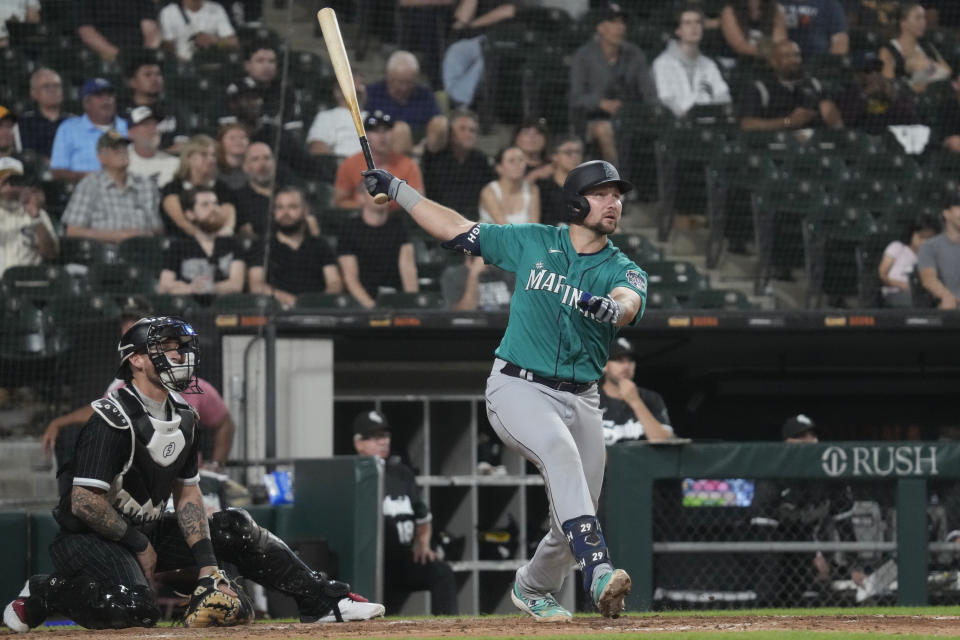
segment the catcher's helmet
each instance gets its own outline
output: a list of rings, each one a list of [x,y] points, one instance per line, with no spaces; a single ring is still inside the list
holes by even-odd
[[[568,207],[568,222],[580,222],[588,215],[590,208],[589,204],[583,194],[589,189],[598,186],[608,184],[617,184],[622,196],[633,189],[633,185],[626,181],[621,179],[617,170],[612,164],[601,160],[593,160],[581,164],[570,171],[563,185],[563,191]]]
[[[134,353],[147,353],[163,385],[172,391],[183,391],[200,392],[196,380],[196,370],[199,359],[199,345],[197,336],[191,325],[177,317],[160,316],[143,318],[138,321],[123,334],[118,345],[120,361],[117,377],[127,379],[128,361]],[[178,352],[183,356],[182,362],[177,363],[170,360],[161,345],[168,340],[175,340],[179,342]]]

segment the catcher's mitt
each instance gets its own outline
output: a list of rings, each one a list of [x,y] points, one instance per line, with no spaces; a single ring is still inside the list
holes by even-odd
[[[182,622],[185,627],[200,627],[233,626],[252,622],[254,618],[252,601],[238,584],[229,578],[223,571],[218,569],[213,574],[200,578],[192,594]],[[237,593],[236,597],[218,590],[222,583]]]

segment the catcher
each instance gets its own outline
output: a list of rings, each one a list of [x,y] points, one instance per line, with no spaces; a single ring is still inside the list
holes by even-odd
[[[117,376],[126,380],[128,385],[91,404],[95,412],[80,434],[74,458],[64,464],[58,472],[72,477],[71,490],[63,495],[53,514],[62,530],[49,549],[56,573],[30,577],[20,594],[4,609],[4,622],[16,632],[27,632],[53,614],[65,615],[83,627],[98,629],[154,626],[160,617],[153,585],[155,573],[197,567],[200,575],[182,622],[188,627],[229,626],[253,621],[252,602],[239,585],[228,577],[218,563],[231,563],[243,576],[292,596],[298,604],[301,622],[363,620],[383,615],[384,607],[348,592],[350,587],[306,566],[283,541],[256,524],[247,512],[233,508],[206,517],[199,487],[196,414],[177,392],[195,388],[199,352],[197,335],[189,324],[174,316],[141,319],[124,333],[119,344],[120,365]],[[165,514],[165,506],[172,494],[175,512]]]

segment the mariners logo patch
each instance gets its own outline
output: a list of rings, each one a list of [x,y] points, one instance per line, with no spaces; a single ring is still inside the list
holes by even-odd
[[[642,293],[647,293],[647,281],[646,276],[635,270],[628,270],[625,275],[627,281],[630,284]]]

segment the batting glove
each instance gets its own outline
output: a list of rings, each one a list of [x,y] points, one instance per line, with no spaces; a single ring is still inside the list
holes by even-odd
[[[622,314],[622,308],[618,302],[609,297],[594,296],[587,292],[583,292],[578,303],[579,308],[587,313],[592,315],[598,322],[616,325]]]
[[[401,184],[405,184],[407,182],[392,175],[389,171],[382,169],[365,170],[361,173],[364,179],[364,184],[369,193],[374,196],[381,193],[386,194],[392,199],[396,199],[397,192]]]

